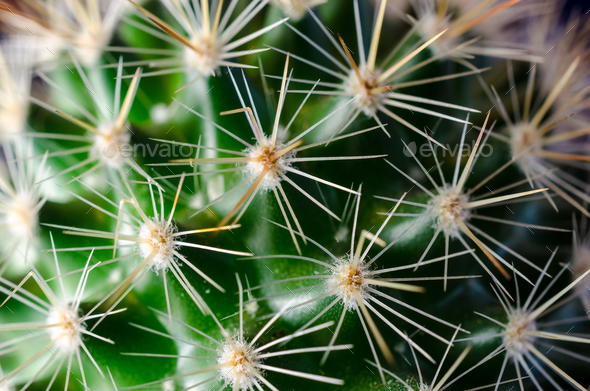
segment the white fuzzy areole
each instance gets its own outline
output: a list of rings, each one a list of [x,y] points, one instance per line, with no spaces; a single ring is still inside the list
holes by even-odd
[[[448,16],[442,20],[439,20],[435,9],[433,8],[421,15],[418,24],[417,30],[420,36],[426,41],[432,38],[450,27],[450,17]],[[460,43],[456,38],[449,38],[447,34],[443,35],[429,45],[428,48],[434,56],[443,54]]]
[[[85,66],[92,66],[97,64],[102,54],[102,48],[106,46],[110,37],[109,35],[105,35],[103,31],[92,31],[87,28],[83,28],[76,36],[72,46],[70,45],[73,49],[77,59]]]
[[[14,96],[6,94],[0,94],[0,140],[8,139],[11,136],[21,133],[25,127],[28,111],[28,102],[24,99],[18,96]]]
[[[191,40],[191,42],[195,49],[184,46],[183,49],[183,57],[185,65],[198,71],[202,75],[210,75],[214,74],[218,67],[222,50],[222,46],[214,39],[206,39],[202,37],[196,37]]]
[[[4,213],[3,225],[4,223],[10,227],[10,234],[16,238],[24,238],[26,239],[32,237],[38,228],[39,221],[38,218],[38,214],[34,211],[39,201],[37,196],[32,192],[23,191],[16,193],[17,198],[12,198]]]
[[[435,386],[436,385],[430,385],[424,382],[422,382],[417,386],[419,387],[418,390],[421,391],[432,391]]]
[[[247,169],[244,171],[246,176],[260,175],[265,169],[269,169],[261,182],[260,187],[261,191],[266,191],[275,189],[282,180],[281,175],[286,175],[286,168],[291,167],[291,163],[287,160],[295,157],[296,153],[292,150],[289,151],[277,158],[273,158],[273,154],[277,153],[284,149],[286,145],[280,144],[279,145],[271,143],[269,139],[264,138],[261,144],[257,144],[252,148],[244,150],[254,161],[247,163]]]
[[[355,71],[351,71],[343,87],[346,92],[352,96],[356,96],[355,105],[363,111],[368,116],[373,116],[377,111],[377,107],[386,96],[381,93],[372,93],[371,88],[379,87],[377,80],[381,72],[375,69],[372,73],[369,69],[365,68],[363,69],[359,69],[361,76],[360,80]],[[394,98],[392,94],[389,98]]]
[[[272,0],[273,3],[281,8],[285,14],[292,20],[297,21],[301,19],[306,16],[307,10],[312,8],[316,6],[327,2],[329,0]]]
[[[120,152],[122,147],[130,144],[131,136],[126,124],[119,129],[115,128],[115,120],[101,125],[98,128],[98,134],[93,135],[93,145],[92,154],[98,157],[109,165],[115,167],[119,165],[120,161],[123,157]]]
[[[253,388],[258,381],[255,375],[248,366],[256,368],[259,373],[263,371],[257,367],[261,362],[257,354],[252,346],[245,342],[240,341],[238,338],[234,338],[231,345],[228,341],[225,343],[219,352],[218,364],[225,365],[218,370],[222,379],[227,382],[233,387],[239,379],[238,388],[244,391]]]
[[[329,280],[329,290],[338,289],[344,305],[349,312],[358,308],[357,293],[361,298],[366,299],[369,295],[367,289],[370,285],[361,280],[371,277],[371,272],[368,266],[364,263],[359,263],[356,268],[353,268],[352,259],[342,259],[335,267],[332,272],[333,276]]]
[[[146,224],[142,224],[140,228],[139,237],[143,239],[147,239],[150,243],[139,243],[139,249],[141,257],[145,259],[155,250],[158,251],[150,263],[156,273],[163,269],[165,270],[169,268],[171,263],[175,261],[173,251],[178,249],[178,245],[173,244],[175,237],[172,235],[177,232],[177,227],[172,223],[168,226],[166,220],[152,221],[154,227],[151,227]]]
[[[441,227],[446,234],[452,237],[458,237],[462,233],[458,222],[460,221],[464,223],[470,219],[471,214],[469,209],[464,208],[464,205],[469,202],[469,197],[462,193],[456,194],[454,187],[447,187],[447,189],[441,189],[440,193],[430,200],[429,204],[432,208],[432,212],[435,217],[435,228]]]
[[[529,350],[523,342],[533,343],[536,338],[532,336],[522,333],[522,331],[533,331],[537,330],[536,322],[527,320],[528,312],[516,310],[513,314],[510,314],[507,326],[507,330],[505,331],[504,342],[507,343],[507,353],[512,357],[518,358],[519,357]]]
[[[74,312],[69,306],[62,308],[51,307],[50,313],[47,319],[47,324],[55,324],[65,322],[65,325],[55,327],[51,327],[47,329],[52,340],[57,340],[55,346],[65,353],[70,353],[75,351],[81,345],[81,330],[85,330],[87,326],[83,323],[79,323],[80,319],[79,313]]]
[[[542,138],[536,136],[538,129],[530,126],[528,123],[519,123],[512,126],[508,127],[508,132],[510,136],[509,143],[511,150],[512,157],[521,156],[518,160],[517,164],[522,172],[528,175],[536,170],[533,169],[537,166],[540,159],[536,154],[542,149]]]

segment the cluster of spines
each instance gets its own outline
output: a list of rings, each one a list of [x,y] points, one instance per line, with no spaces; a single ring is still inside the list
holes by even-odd
[[[388,372],[380,362],[377,347],[391,366],[395,360],[373,317],[379,318],[427,359],[435,360],[375,307],[373,303],[446,344],[445,358],[462,327],[441,320],[380,291],[379,287],[423,293],[423,288],[381,275],[445,261],[443,277],[445,290],[449,278],[474,278],[479,276],[448,276],[449,260],[470,253],[492,278],[494,291],[509,314],[502,346],[467,372],[506,350],[496,389],[509,359],[513,360],[520,389],[524,389],[520,365],[542,363],[579,389],[585,389],[560,367],[541,355],[532,344],[543,338],[588,344],[588,338],[565,336],[537,330],[536,320],[554,308],[553,304],[586,278],[588,272],[578,267],[575,281],[541,305],[546,289],[532,305],[531,301],[551,261],[542,269],[468,221],[475,219],[513,225],[525,224],[478,215],[477,208],[498,205],[539,193],[557,210],[554,193],[587,216],[587,185],[548,161],[560,161],[578,168],[590,159],[585,153],[555,151],[554,144],[572,141],[590,133],[584,126],[559,132],[559,126],[571,117],[562,106],[548,114],[562,91],[571,93],[573,107],[585,109],[584,89],[576,88],[586,74],[578,71],[579,58],[574,59],[531,113],[536,69],[529,77],[522,114],[511,94],[518,115],[513,122],[494,88],[483,87],[497,106],[508,128],[508,135],[498,135],[487,124],[489,112],[464,168],[458,157],[452,182],[447,184],[437,159],[441,183],[436,182],[412,151],[413,157],[438,194],[431,191],[393,164],[389,164],[432,198],[425,204],[405,200],[406,195],[388,199],[396,203],[375,235],[362,230],[355,250],[356,228],[361,193],[300,170],[292,165],[302,162],[372,159],[383,155],[320,157],[296,157],[301,150],[323,145],[380,128],[391,137],[379,113],[425,137],[436,159],[436,148],[444,145],[395,113],[390,108],[406,109],[465,124],[460,151],[469,121],[406,103],[413,102],[476,113],[474,109],[397,92],[404,88],[474,75],[480,79],[483,71],[467,61],[473,54],[539,62],[539,57],[522,50],[477,46],[465,33],[520,1],[513,0],[497,4],[492,0],[454,20],[449,1],[416,8],[417,19],[409,18],[412,33],[424,34],[423,39],[397,61],[389,61],[412,34],[408,35],[378,68],[376,62],[387,1],[379,1],[368,51],[365,56],[358,0],[353,2],[359,53],[357,64],[343,39],[331,37],[314,13],[310,13],[342,57],[340,61],[283,19],[239,39],[235,37],[270,1],[254,0],[231,20],[238,1],[232,0],[225,10],[222,2],[161,0],[185,33],[133,2],[145,24],[124,16],[123,22],[178,46],[173,51],[114,47],[107,46],[122,13],[122,1],[105,1],[110,7],[101,11],[98,0],[68,2],[62,16],[48,3],[29,0],[15,10],[5,5],[1,15],[17,31],[19,22],[35,27],[29,49],[35,53],[24,63],[51,87],[61,90],[41,69],[48,66],[47,56],[38,54],[40,42],[54,38],[61,55],[68,52],[96,107],[90,111],[73,101],[74,107],[85,119],[78,119],[30,95],[30,74],[15,80],[2,57],[2,94],[6,96],[1,133],[10,177],[0,182],[5,228],[17,236],[12,252],[25,242],[24,262],[30,260],[28,238],[36,235],[37,215],[47,200],[39,194],[42,183],[85,168],[69,182],[77,182],[114,208],[114,212],[68,190],[63,190],[117,221],[113,232],[45,224],[74,235],[113,240],[113,246],[59,249],[52,245],[51,251],[112,250],[112,259],[79,270],[62,275],[55,260],[63,295],[62,303],[34,268],[18,286],[3,278],[7,299],[18,299],[47,316],[46,321],[2,326],[0,330],[49,329],[50,342],[31,358],[0,379],[0,387],[56,344],[64,354],[47,388],[51,386],[67,359],[68,371],[74,356],[78,359],[83,385],[87,386],[79,350],[84,350],[100,374],[105,376],[82,342],[82,334],[112,342],[93,333],[94,328],[109,315],[122,311],[114,309],[150,269],[162,273],[170,325],[173,321],[165,274],[170,270],[204,316],[213,317],[224,339],[216,364],[200,371],[217,373],[202,384],[220,380],[220,390],[230,385],[234,390],[277,389],[263,377],[266,370],[332,384],[342,384],[336,379],[263,365],[263,358],[296,352],[260,353],[263,349],[327,327],[332,324],[311,325],[339,302],[344,307],[334,336],[328,346],[295,353],[324,351],[323,364],[332,350],[350,349],[350,345],[334,345],[346,312],[357,311],[383,384]],[[188,76],[179,92],[198,80],[219,73],[220,67],[252,68],[230,59],[269,49],[234,50],[284,23],[337,66],[336,71],[273,47],[287,56],[282,76],[267,76],[282,80],[273,129],[265,135],[244,72],[247,100],[241,95],[232,72],[228,70],[242,107],[228,110],[219,115],[245,113],[256,142],[251,144],[190,107],[179,104],[246,146],[247,150],[224,150],[198,145],[194,146],[233,156],[170,161],[170,165],[234,165],[238,167],[153,178],[133,160],[119,157],[122,145],[130,141],[128,117],[141,77],[181,72]],[[256,348],[255,344],[262,332],[246,343],[243,328],[244,305],[240,278],[240,331],[236,338],[226,331],[178,266],[183,263],[218,289],[224,289],[178,252],[183,246],[244,256],[252,253],[199,245],[184,240],[185,235],[239,228],[238,222],[256,196],[272,191],[286,225],[276,224],[289,232],[298,256],[271,254],[257,258],[290,258],[309,261],[329,270],[313,277],[322,280],[322,294],[297,305],[286,305],[262,328],[263,332],[286,311],[331,296],[335,300],[294,334]],[[344,191],[357,197],[349,253],[338,257],[305,234],[282,185],[288,183],[334,219],[343,220],[292,180],[289,173]],[[201,211],[223,200],[231,192],[246,188],[245,193],[216,227],[177,232],[173,217],[185,176],[233,171],[244,172],[246,178],[237,186],[204,206]],[[95,65],[100,52],[133,52],[162,55],[163,59],[126,63],[119,59],[113,105],[96,96],[82,65]],[[390,268],[377,269],[373,264],[421,219],[432,219],[435,233],[418,262]],[[91,309],[81,316],[79,309],[91,269],[138,255],[142,262]],[[467,191],[466,182],[489,136],[509,142],[513,159]],[[51,111],[88,132],[84,137],[29,131],[25,122],[29,101]],[[345,98],[345,103],[316,123],[287,139],[287,131],[312,93]],[[514,162],[527,178],[499,189],[504,192],[528,181],[533,190],[491,197],[472,195]],[[33,156],[12,156],[12,144],[21,149],[21,141],[39,138],[86,142],[87,146]],[[462,236],[467,236],[505,278],[521,278],[535,287],[522,308],[517,288],[515,300]],[[470,70],[437,78],[394,83],[438,59],[451,59]],[[411,217],[396,210],[403,204],[424,208],[413,224],[388,244],[378,237],[392,217]],[[394,310],[379,296],[456,330],[450,341]],[[289,68],[290,56],[339,79],[335,83],[293,78]],[[303,138],[343,108],[346,114],[327,140],[304,145]],[[105,169],[113,182],[106,181],[119,195],[118,205],[82,180]],[[536,284],[476,236],[480,236],[540,272]],[[302,104],[284,130],[280,130],[282,110],[288,93],[306,93]],[[85,153],[89,157],[64,170],[48,175],[45,168],[46,160]],[[171,213],[165,218],[163,188],[157,181],[180,176]],[[468,353],[467,347],[439,382],[428,387],[420,377],[421,389],[443,390],[459,378],[445,384]],[[42,309],[21,286],[32,276],[49,300]],[[333,260],[333,264],[302,256],[300,241],[316,245]],[[154,213],[150,218],[134,193],[132,184],[148,186]],[[61,277],[77,272],[82,273],[74,298],[67,301]],[[377,126],[340,136],[362,113],[375,120]],[[445,256],[424,260],[440,232],[445,236]],[[146,73],[139,68],[131,75],[124,75],[125,66],[174,67]],[[425,49],[435,53],[430,58],[399,72]],[[52,356],[20,389],[27,389],[56,358]],[[458,239],[466,250],[449,255],[449,240]],[[117,257],[121,241],[138,250]],[[121,80],[132,78],[127,94],[121,100]],[[289,90],[290,83],[313,85],[310,90]],[[367,256],[374,243],[385,248],[369,260]],[[25,164],[42,158],[31,174],[26,172]],[[555,388],[560,388],[546,371],[538,370]],[[102,314],[94,313],[104,302],[109,308]],[[586,242],[577,237],[577,255]],[[0,269],[4,271],[12,254],[10,250]],[[273,297],[250,298],[246,305]],[[131,203],[137,215],[123,209]],[[156,383],[180,379],[179,374]],[[556,228],[533,226],[538,229],[564,231]],[[140,180],[128,178],[132,169]],[[259,286],[246,289],[250,297]],[[424,19],[434,23],[424,30]],[[85,322],[97,318],[90,329]],[[362,252],[364,240],[370,241]],[[516,309],[508,301],[516,300]]]

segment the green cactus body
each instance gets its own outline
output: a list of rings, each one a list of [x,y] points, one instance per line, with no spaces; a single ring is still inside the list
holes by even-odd
[[[590,101],[589,44],[586,4],[563,17],[565,1],[501,0],[253,0],[25,0],[0,2],[0,144],[0,391],[33,390],[287,391],[292,390],[585,390],[588,385],[590,246],[588,238]]]

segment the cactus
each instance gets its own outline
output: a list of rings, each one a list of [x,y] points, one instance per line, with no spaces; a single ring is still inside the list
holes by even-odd
[[[3,238],[0,248],[0,390],[329,390],[479,390],[588,389],[590,242],[588,233],[590,101],[589,43],[586,8],[563,11],[563,1],[511,0],[309,0],[142,0],[1,0],[0,105],[0,216]]]

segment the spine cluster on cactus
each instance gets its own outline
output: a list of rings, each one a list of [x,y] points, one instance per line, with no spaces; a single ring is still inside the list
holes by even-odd
[[[0,0],[0,391],[153,389],[165,391],[366,390],[379,389],[417,391],[587,389],[590,333],[590,211],[590,38],[584,1],[571,11],[563,0]]]

